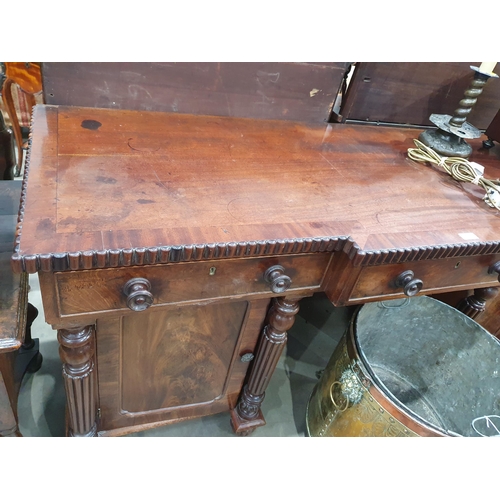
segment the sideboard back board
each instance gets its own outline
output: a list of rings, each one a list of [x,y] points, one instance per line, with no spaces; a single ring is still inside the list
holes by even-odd
[[[219,63],[211,62],[196,63],[192,62],[173,63],[155,62],[47,62],[42,64],[44,100],[47,104],[149,111],[156,111],[266,119],[294,120],[311,123],[352,120],[430,126],[429,117],[432,113],[452,114],[472,78],[471,66],[477,66],[481,63],[457,62],[359,62],[354,64],[347,91],[345,80],[352,63],[340,62],[318,63],[268,62]],[[488,127],[500,105],[500,81],[489,82],[469,116],[470,122],[482,130]],[[343,94],[341,109],[334,105],[339,93]]]
[[[88,107],[168,112],[267,119],[278,119],[320,123],[328,120],[348,63],[215,63],[211,62],[195,63],[168,63],[158,62],[110,63],[106,62],[90,63],[59,63],[43,63],[42,71],[45,102],[51,104]]]
[[[473,76],[470,66],[478,66],[482,63],[456,62],[407,62],[401,63],[361,62],[356,64],[340,113],[344,120],[354,120],[430,126],[429,116],[434,113],[441,114],[453,114],[464,94]],[[479,129],[486,129],[500,107],[500,81],[492,78],[485,87],[482,94],[467,119]]]

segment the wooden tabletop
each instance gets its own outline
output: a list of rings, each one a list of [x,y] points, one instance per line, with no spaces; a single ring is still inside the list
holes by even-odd
[[[18,242],[13,260],[14,270],[30,272],[90,268],[224,257],[341,249],[351,253],[361,265],[377,254],[398,255],[397,259],[440,257],[450,248],[457,255],[500,252],[500,212],[487,206],[482,200],[484,193],[478,186],[459,184],[437,167],[413,163],[406,154],[420,130],[377,126],[334,124],[315,125],[280,121],[38,105],[34,111],[31,149],[22,202]],[[484,151],[479,140],[475,142],[472,159],[486,166],[486,178],[500,177],[500,147]]]

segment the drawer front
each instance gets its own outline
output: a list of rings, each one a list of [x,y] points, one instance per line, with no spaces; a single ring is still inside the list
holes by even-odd
[[[113,310],[128,310],[124,286],[130,279],[143,278],[150,282],[154,306],[165,304],[179,304],[189,302],[197,302],[209,299],[238,297],[253,295],[274,295],[264,277],[267,269],[278,264],[284,268],[284,274],[291,278],[291,285],[287,292],[303,289],[316,289],[320,287],[331,257],[329,253],[319,253],[306,255],[211,261],[172,264],[163,266],[147,266],[55,273],[58,312],[61,317],[70,315]]]
[[[424,261],[420,261],[397,264],[369,267],[363,269],[350,295],[349,304],[368,299],[404,297],[403,288],[396,286],[395,281],[402,272],[409,270],[413,271],[415,279],[422,280],[423,284],[420,294],[426,294],[485,287],[490,286],[499,286],[498,274],[489,274],[488,270],[491,265],[500,260],[500,255],[487,255]]]

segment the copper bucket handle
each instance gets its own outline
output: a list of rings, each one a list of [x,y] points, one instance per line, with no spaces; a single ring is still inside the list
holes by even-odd
[[[349,399],[348,397],[344,395],[346,399],[346,401],[345,406],[342,408],[335,402],[333,394],[333,387],[337,384],[341,386],[342,385],[340,381],[335,381],[331,384],[329,392],[331,401],[334,406],[338,411],[342,412],[346,411],[349,405]]]

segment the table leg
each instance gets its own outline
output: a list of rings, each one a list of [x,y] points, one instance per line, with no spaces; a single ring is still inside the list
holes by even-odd
[[[58,340],[60,344],[59,352],[63,365],[63,376],[65,384],[69,422],[68,435],[78,437],[91,437],[97,435],[96,409],[95,343],[95,329],[93,325],[80,328],[58,330]]]
[[[485,311],[487,301],[495,296],[499,291],[498,287],[489,287],[474,290],[474,294],[464,298],[457,306],[457,309],[473,319],[477,317],[481,313]]]
[[[17,419],[13,409],[11,403],[5,381],[4,380],[0,369],[0,437],[16,436],[20,436],[18,429]]]
[[[31,328],[33,322],[38,316],[38,309],[28,302],[26,327],[23,345],[22,346],[19,351],[20,355],[25,356],[28,352],[31,356],[25,370],[30,373],[35,373],[40,369],[43,359],[42,355],[39,351],[39,343],[38,339],[32,339]],[[24,371],[22,376],[24,376]]]
[[[238,404],[231,412],[231,421],[234,431],[239,434],[249,434],[257,427],[266,424],[261,411],[261,405],[265,396],[265,392],[287,340],[287,331],[293,326],[299,307],[298,303],[300,299],[289,299],[285,297],[275,298],[268,315],[268,324],[264,327],[256,354],[247,383],[242,390]]]

